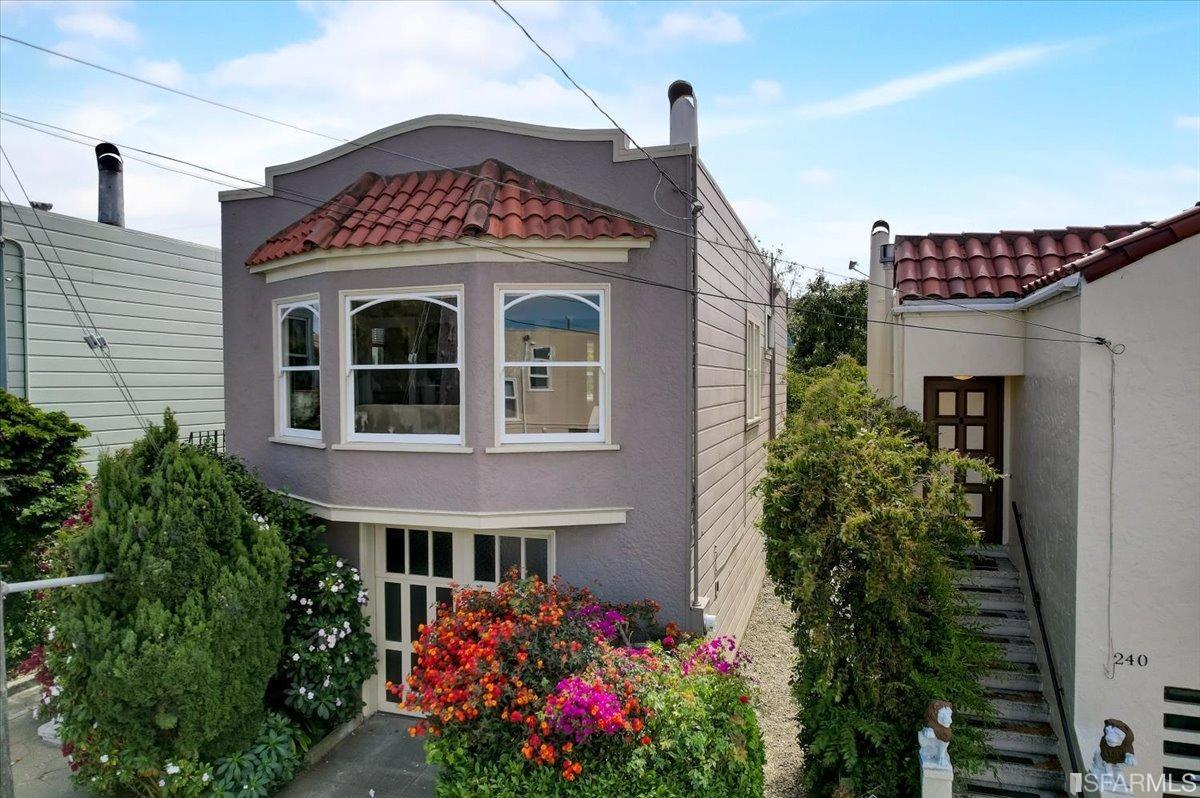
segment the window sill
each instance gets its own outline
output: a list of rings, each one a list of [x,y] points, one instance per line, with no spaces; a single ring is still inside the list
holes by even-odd
[[[269,436],[268,441],[274,443],[297,446],[320,449],[326,449],[326,445],[322,440],[315,438],[307,438],[288,436]]]
[[[330,448],[334,450],[427,453],[466,454],[470,454],[475,450],[471,447],[455,444],[435,444],[364,442],[353,442],[349,442],[332,444]]]
[[[515,443],[486,448],[484,453],[493,454],[543,452],[574,452],[597,451],[620,451],[620,445],[604,443],[588,443],[550,442],[548,443]]]
[[[758,425],[764,420],[764,416],[759,416],[752,419],[747,419],[745,423],[746,430]]]

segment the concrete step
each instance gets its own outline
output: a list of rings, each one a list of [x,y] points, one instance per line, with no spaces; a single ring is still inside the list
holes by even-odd
[[[958,571],[955,576],[955,581],[958,586],[965,589],[976,588],[997,588],[1001,589],[1016,588],[1020,587],[1019,576],[1015,570],[984,569],[978,568],[970,570]]]
[[[991,545],[980,545],[967,548],[967,554],[972,557],[976,557],[994,559],[1001,559],[1007,561],[1010,559],[1006,546],[995,544]]]
[[[985,612],[1000,611],[1024,611],[1025,606],[1023,595],[1020,589],[1014,588],[1008,589],[986,588],[964,588],[961,593],[978,606],[979,611]]]
[[[1035,648],[1031,640],[1027,639],[994,637],[984,634],[984,639],[1000,647],[1000,657],[1002,662],[1036,665],[1037,661]]]
[[[997,668],[989,671],[983,675],[980,682],[986,689],[993,690],[1041,693],[1043,688],[1041,676],[1036,669],[1001,669]]]
[[[968,790],[972,787],[1001,788],[1015,791],[1018,796],[1022,789],[1037,796],[1058,797],[1067,785],[1066,776],[1056,756],[1027,755],[997,757],[986,764],[983,772],[963,777],[963,781]]]
[[[988,742],[998,754],[1020,754],[1049,756],[1057,754],[1057,738],[1051,726],[1046,723],[999,722],[993,725],[985,726],[983,730]]]
[[[1028,692],[989,690],[984,692],[991,704],[997,719],[1006,722],[1023,722],[1048,723],[1050,719],[1048,707],[1040,692]]]
[[[965,623],[979,628],[982,633],[992,636],[1013,637],[1024,639],[1031,638],[1032,632],[1030,622],[1023,611],[1017,611],[1003,612],[997,611],[990,613],[980,613],[961,619]]]

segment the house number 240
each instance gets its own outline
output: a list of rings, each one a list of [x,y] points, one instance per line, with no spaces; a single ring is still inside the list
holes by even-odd
[[[1148,655],[1143,653],[1139,654],[1129,653],[1115,652],[1112,654],[1114,667],[1118,665],[1124,665],[1140,667],[1147,667],[1149,660]]]

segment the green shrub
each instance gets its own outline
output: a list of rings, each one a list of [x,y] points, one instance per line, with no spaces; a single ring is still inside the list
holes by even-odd
[[[968,519],[960,483],[970,468],[993,480],[997,475],[983,463],[929,447],[924,425],[915,415],[874,397],[866,383],[864,369],[846,357],[834,364],[792,378],[797,405],[784,435],[771,445],[766,473],[756,490],[762,497],[768,569],[780,595],[794,609],[798,656],[794,678],[805,766],[804,779],[813,796],[827,795],[845,779],[855,794],[870,792],[883,797],[916,795],[918,774],[916,734],[930,699],[951,700],[960,716],[989,714],[978,680],[995,652],[958,619],[971,613],[969,604],[953,583],[953,573],[979,535]],[[986,747],[978,729],[955,725],[955,766],[965,772],[980,766]]]
[[[22,581],[40,578],[38,552],[50,540],[60,524],[82,504],[87,473],[79,463],[82,453],[76,442],[88,435],[88,431],[61,412],[46,412],[6,391],[0,390],[0,572],[7,581]],[[30,591],[11,595],[5,599],[5,630],[8,662],[20,663],[42,640],[49,623],[49,615]]]
[[[264,692],[280,658],[288,555],[276,529],[251,517],[217,462],[201,450],[178,443],[176,422],[168,410],[162,427],[155,426],[130,449],[101,459],[92,523],[69,537],[70,567],[80,572],[109,572],[109,582],[57,593],[58,635],[48,661],[57,682],[51,690],[54,711],[62,718],[60,736],[69,745],[78,777],[83,783],[105,771],[101,757],[133,763],[105,794],[156,794],[157,773],[216,759],[248,747],[264,722]]]
[[[288,600],[280,660],[268,691],[268,705],[291,716],[317,739],[332,727],[355,718],[363,707],[361,685],[376,672],[375,646],[361,608],[367,601],[367,590],[358,571],[330,553],[320,539],[325,523],[311,514],[305,505],[279,492],[271,490],[234,455],[214,453],[246,509],[278,529],[292,556],[287,580]]]

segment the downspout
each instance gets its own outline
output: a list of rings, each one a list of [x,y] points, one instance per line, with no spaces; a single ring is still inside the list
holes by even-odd
[[[690,379],[687,394],[689,404],[690,474],[689,519],[691,535],[692,563],[691,608],[702,613],[707,603],[700,600],[700,534],[698,520],[698,477],[699,463],[698,440],[698,306],[699,302],[698,263],[698,219],[702,209],[697,203],[689,203],[691,207],[691,236],[686,239],[690,292],[688,331],[691,358]],[[698,183],[698,154],[693,147],[687,174],[687,190],[695,197]]]
[[[777,322],[776,311],[776,299],[782,291],[773,272],[770,277],[769,294],[769,301],[770,307],[768,335],[772,344],[770,357],[769,414],[769,440],[774,440],[777,434],[776,423],[776,405],[777,397],[776,374],[776,353],[778,342],[774,329]],[[786,310],[784,317],[786,321]]]

